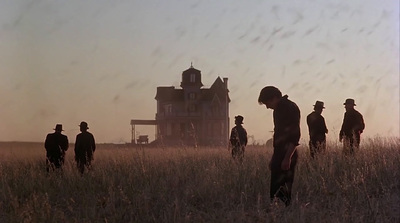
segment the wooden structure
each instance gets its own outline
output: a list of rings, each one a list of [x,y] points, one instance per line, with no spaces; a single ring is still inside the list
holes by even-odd
[[[137,144],[148,144],[149,142],[148,135],[139,135],[139,137],[137,139]]]
[[[152,125],[156,126],[157,124],[155,120],[142,120],[134,119],[136,120],[131,120],[130,124],[131,124],[132,129],[131,134],[131,142],[132,144],[136,144],[135,140],[136,138],[136,125]],[[148,142],[148,135],[147,137],[147,144]],[[144,138],[142,137],[140,140],[141,140]],[[139,143],[139,142],[140,141],[136,142]],[[138,140],[140,137],[139,135],[139,137]],[[141,144],[141,141],[140,142]]]

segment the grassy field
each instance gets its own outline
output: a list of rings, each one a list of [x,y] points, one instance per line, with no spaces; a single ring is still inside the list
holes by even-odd
[[[0,222],[400,222],[400,139],[373,138],[364,140],[362,146],[355,156],[349,157],[343,156],[339,145],[331,142],[327,152],[314,159],[310,158],[306,147],[298,147],[300,155],[293,190],[293,201],[291,206],[286,208],[279,202],[270,203],[269,198],[269,179],[268,163],[273,149],[259,146],[249,146],[246,151],[244,163],[240,165],[234,162],[226,148],[129,148],[112,145],[100,145],[96,152],[92,170],[82,176],[77,171],[73,158],[73,147],[68,151],[66,164],[62,173],[54,172],[48,175],[45,170],[45,152],[42,144],[22,143],[0,143]]]

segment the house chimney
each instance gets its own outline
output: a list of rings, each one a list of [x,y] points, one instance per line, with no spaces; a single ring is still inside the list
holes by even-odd
[[[228,78],[224,77],[223,80],[225,87],[225,89],[228,89]]]

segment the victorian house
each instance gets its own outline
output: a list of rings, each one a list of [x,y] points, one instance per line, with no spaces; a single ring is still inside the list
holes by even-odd
[[[201,71],[196,69],[191,65],[189,69],[183,71],[180,88],[176,88],[172,86],[164,87],[157,87],[156,97],[157,103],[157,112],[155,117],[156,133],[156,143],[168,145],[227,145],[229,134],[229,101],[228,78],[223,78],[217,77],[210,88],[203,88]]]

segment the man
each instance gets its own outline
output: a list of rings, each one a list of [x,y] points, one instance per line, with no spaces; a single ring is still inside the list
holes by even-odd
[[[340,131],[339,138],[340,142],[344,142],[343,143],[344,152],[347,153],[354,154],[354,149],[359,148],[360,140],[360,136],[363,131],[365,127],[365,122],[364,124],[363,116],[354,108],[356,105],[354,99],[348,98],[343,105],[345,105],[345,109],[346,111],[344,115],[343,123]]]
[[[287,207],[291,201],[291,194],[298,154],[296,148],[299,144],[300,134],[300,111],[297,105],[289,99],[287,95],[283,96],[279,89],[273,86],[266,86],[261,91],[258,99],[258,103],[266,105],[267,109],[273,109],[274,132],[273,139],[273,143],[274,151],[269,165],[271,172],[271,178],[270,197],[272,201],[276,197],[277,197],[284,202]]]
[[[79,124],[80,128],[81,133],[80,133],[76,136],[75,147],[75,161],[76,159],[78,169],[82,175],[84,173],[85,165],[89,170],[91,166],[91,162],[93,159],[93,154],[96,148],[94,136],[91,133],[86,130],[90,129],[88,128],[88,124],[83,121]]]
[[[316,101],[315,105],[314,106],[314,111],[307,116],[307,123],[309,131],[310,140],[309,141],[309,145],[311,157],[314,158],[316,153],[327,150],[326,149],[326,134],[328,133],[328,129],[327,129],[324,117],[321,115],[324,108],[324,102],[320,101]]]
[[[237,157],[239,161],[242,162],[246,145],[247,145],[248,138],[247,137],[247,133],[246,129],[242,126],[244,117],[240,115],[237,116],[235,116],[235,124],[236,126],[232,128],[230,137],[230,141],[232,148],[232,156],[235,160]]]
[[[62,134],[63,129],[62,124],[56,124],[56,128],[52,129],[56,131],[53,133],[49,133],[46,137],[45,141],[46,157],[46,169],[49,173],[50,169],[54,170],[55,168],[60,169],[61,169],[64,162],[65,154],[65,153],[68,149],[69,145],[68,138],[67,136]]]

